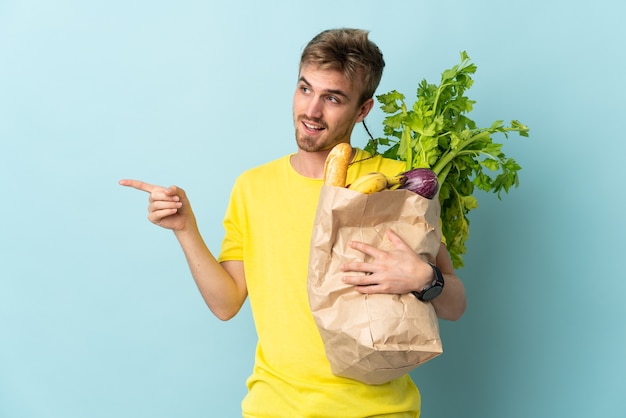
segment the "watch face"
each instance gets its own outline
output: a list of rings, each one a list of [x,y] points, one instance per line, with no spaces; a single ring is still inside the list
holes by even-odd
[[[422,300],[427,301],[433,300],[435,298],[440,295],[444,287],[440,286],[433,286],[423,292],[422,296]]]

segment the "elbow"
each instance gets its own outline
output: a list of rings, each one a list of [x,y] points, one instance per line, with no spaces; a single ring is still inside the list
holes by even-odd
[[[445,319],[451,321],[457,321],[462,317],[465,312],[466,308],[466,301],[464,298],[454,309],[450,310],[450,311]]]
[[[465,305],[454,309],[440,310],[436,309],[437,317],[441,319],[454,322],[459,320],[463,316],[465,309]]]
[[[229,309],[231,310],[223,309],[211,309],[212,313],[220,320],[225,322],[230,320],[230,319],[234,318],[239,311],[239,309]]]
[[[236,316],[241,309],[245,301],[245,297],[241,298],[235,298],[228,300],[218,300],[211,298],[204,297],[204,301],[210,310],[219,320],[223,321],[227,321],[231,319]]]
[[[467,303],[464,292],[462,296],[452,300],[440,301],[436,298],[433,304],[438,318],[445,320],[452,321],[456,321],[460,319],[466,311]]]
[[[243,303],[220,305],[217,306],[210,304],[207,301],[207,305],[212,313],[220,320],[225,322],[235,317],[242,307]]]
[[[235,315],[230,314],[228,315],[214,312],[215,316],[220,320],[224,322],[228,321],[234,317]]]

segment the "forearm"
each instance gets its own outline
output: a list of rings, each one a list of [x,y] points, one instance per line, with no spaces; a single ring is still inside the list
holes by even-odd
[[[431,302],[439,318],[454,321],[458,320],[464,313],[466,306],[466,299],[464,287],[462,283],[455,274],[443,274],[445,282],[444,288],[441,294]]]
[[[204,300],[212,312],[221,320],[227,320],[231,318],[239,311],[245,300],[247,292],[243,275],[243,265],[232,265],[227,269],[217,261],[206,245],[198,230],[194,227],[187,231],[175,231],[176,236],[183,250],[193,278]]]
[[[436,258],[436,264],[443,274],[445,283],[442,293],[432,301],[433,306],[439,318],[454,321],[458,320],[463,314],[466,308],[466,298],[464,286],[456,274],[448,251],[445,245],[441,244],[440,249]]]

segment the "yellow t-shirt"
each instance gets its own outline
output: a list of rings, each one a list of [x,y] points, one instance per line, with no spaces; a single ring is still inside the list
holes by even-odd
[[[322,340],[310,310],[307,291],[308,260],[311,234],[322,181],[303,177],[292,168],[289,155],[279,159],[243,173],[236,181],[224,221],[226,233],[219,260],[243,260],[252,312],[258,335],[254,370],[247,381],[248,393],[242,403],[243,416],[270,418],[319,417],[340,418],[381,416],[392,417],[419,417],[420,393],[408,375],[382,385],[369,385],[333,375],[326,357]],[[363,174],[373,171],[382,171],[389,175],[399,174],[404,168],[403,162],[376,157],[364,160],[369,155],[358,149],[348,173],[348,183]]]

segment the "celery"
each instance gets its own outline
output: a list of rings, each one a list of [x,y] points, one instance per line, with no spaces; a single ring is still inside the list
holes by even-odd
[[[517,132],[520,136],[528,137],[529,128],[514,119],[507,127],[500,119],[487,128],[478,128],[473,120],[467,117],[475,102],[467,98],[464,93],[474,84],[471,74],[475,73],[477,67],[471,63],[468,54],[463,50],[460,63],[442,73],[441,81],[438,86],[422,80],[417,89],[417,99],[410,110],[406,105],[405,96],[395,90],[376,96],[383,110],[387,115],[383,122],[384,137],[369,141],[365,149],[374,154],[380,153],[389,158],[405,161],[407,171],[413,168],[430,168],[437,174],[440,186],[439,197],[441,205],[442,229],[454,266],[463,267],[463,255],[466,251],[465,243],[469,236],[469,226],[468,213],[479,206],[474,194],[475,188],[497,194],[501,199],[501,193],[519,185],[518,171],[522,168],[502,152],[502,144],[493,141],[492,135],[500,133],[507,137],[510,132]],[[387,147],[380,152],[379,146]]]

